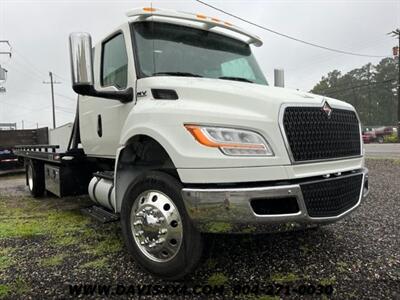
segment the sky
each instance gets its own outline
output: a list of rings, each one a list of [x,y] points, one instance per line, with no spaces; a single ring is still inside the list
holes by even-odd
[[[57,126],[73,121],[76,107],[76,95],[71,89],[68,37],[71,32],[78,31],[89,32],[92,36],[94,43],[127,20],[125,13],[133,8],[149,6],[203,14],[230,22],[261,37],[264,43],[261,48],[252,47],[255,55],[269,82],[273,84],[273,68],[281,68],[285,70],[285,87],[309,91],[324,75],[336,68],[344,73],[369,63],[377,64],[382,58],[363,57],[340,54],[309,46],[278,36],[214,10],[192,0],[171,1],[163,0],[154,1],[70,0],[0,0],[0,40],[9,40],[12,47],[12,59],[0,54],[0,65],[8,70],[8,79],[4,85],[8,92],[0,94],[0,122],[16,122],[18,127],[31,128],[47,126],[51,127],[52,119],[50,85],[42,82],[49,81],[48,71],[52,71],[58,83],[54,85],[55,89],[56,117]],[[261,0],[233,1],[202,0],[208,3],[253,22],[291,36],[336,49],[372,55],[391,56],[393,47],[397,42],[386,34],[396,28],[400,28],[400,0],[392,1],[379,0],[373,1],[350,0],[278,1]],[[4,51],[8,48],[3,44],[0,51]]]

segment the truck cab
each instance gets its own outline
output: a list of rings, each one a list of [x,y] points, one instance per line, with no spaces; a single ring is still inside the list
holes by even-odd
[[[98,206],[120,218],[126,245],[140,265],[153,274],[171,280],[181,278],[193,270],[202,255],[203,233],[254,233],[305,229],[335,222],[354,211],[368,194],[368,171],[364,166],[363,147],[360,122],[354,107],[340,100],[269,85],[252,52],[252,47],[263,46],[260,38],[230,23],[203,15],[148,8],[127,12],[128,20],[93,46],[88,33],[71,33],[70,43],[73,89],[79,95],[76,121],[68,152],[60,156],[63,163],[74,160],[74,152],[83,153],[79,161],[94,171],[88,186],[89,195]]]

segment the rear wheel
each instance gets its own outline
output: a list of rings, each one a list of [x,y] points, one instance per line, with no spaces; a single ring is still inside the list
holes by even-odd
[[[27,184],[31,194],[34,197],[39,197],[43,196],[45,189],[44,169],[44,165],[43,163],[39,161],[29,160],[27,163],[26,168],[26,172]]]
[[[181,194],[182,185],[170,175],[159,172],[149,172],[140,179],[132,183],[125,194],[121,210],[121,222],[126,245],[136,260],[143,268],[157,276],[170,280],[180,279],[193,270],[201,257],[202,249],[202,237],[190,221],[184,206]]]

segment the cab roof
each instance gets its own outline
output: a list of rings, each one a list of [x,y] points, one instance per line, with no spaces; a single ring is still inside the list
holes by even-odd
[[[159,18],[168,23],[175,23],[178,21],[180,24],[190,26],[195,22],[202,30],[223,29],[217,33],[228,35],[235,38],[238,33],[248,44],[252,44],[258,47],[262,46],[263,42],[259,37],[244,30],[228,22],[223,21],[216,18],[206,16],[202,14],[195,14],[155,8],[146,7],[144,8],[137,8],[130,11],[125,14],[130,18],[135,18],[135,21],[144,21],[154,17]]]

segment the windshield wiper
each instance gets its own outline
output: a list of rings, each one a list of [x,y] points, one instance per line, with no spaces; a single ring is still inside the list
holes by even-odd
[[[237,81],[241,81],[245,82],[254,83],[254,82],[248,79],[240,77],[235,77],[225,76],[221,76],[223,77],[218,77],[218,79],[233,80]]]
[[[152,74],[153,76],[166,75],[177,76],[194,77],[203,77],[203,76],[196,74],[185,72],[157,72]]]

